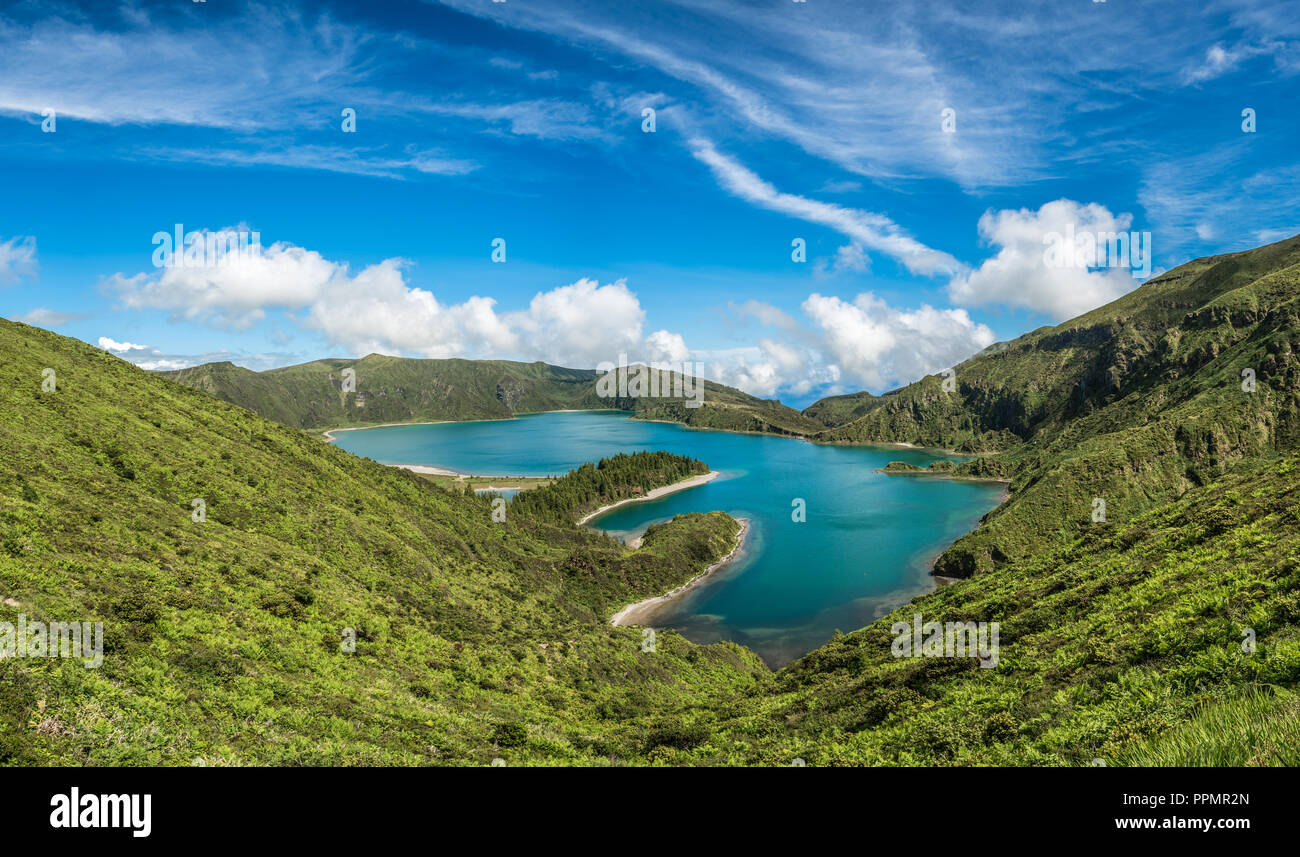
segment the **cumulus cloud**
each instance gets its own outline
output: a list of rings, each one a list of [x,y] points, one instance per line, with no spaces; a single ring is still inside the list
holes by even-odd
[[[432,292],[408,284],[405,273],[407,262],[395,257],[353,272],[347,263],[326,259],[320,253],[279,241],[267,247],[254,244],[245,252],[227,254],[220,265],[185,265],[161,268],[157,273],[115,274],[107,283],[128,308],[166,310],[172,317],[238,331],[263,321],[271,310],[287,311],[303,327],[320,332],[332,344],[359,354],[378,352],[437,358],[465,356],[512,356],[582,367],[617,360],[620,353],[634,360],[682,360],[688,351],[681,335],[663,330],[644,335],[645,312],[624,279],[604,285],[588,278],[536,294],[525,309],[501,312],[491,297],[474,296],[459,304],[442,303]]]
[[[319,332],[330,344],[358,355],[374,352],[434,358],[461,357],[516,358],[584,368],[625,358],[630,362],[702,363],[704,376],[760,396],[889,388],[950,366],[994,342],[994,333],[960,309],[896,309],[868,292],[850,300],[814,293],[801,303],[801,317],[756,299],[729,308],[738,321],[763,327],[745,348],[714,350],[693,349],[682,333],[666,329],[647,331],[646,312],[624,279],[605,284],[586,278],[536,294],[524,308],[502,310],[492,297],[474,296],[460,303],[446,303],[406,280],[407,263],[394,257],[353,273],[347,264],[290,244],[278,243],[227,257],[224,266],[167,268],[128,277],[118,273],[110,282],[128,307],[162,309],[178,317],[222,328],[244,328],[263,320],[272,309],[281,310],[302,328]],[[180,359],[157,354],[150,347],[104,338],[100,346],[150,368],[176,368]]]
[[[24,277],[33,276],[37,270],[36,253],[36,239],[32,236],[18,236],[5,241],[0,241],[0,283],[14,282]]]
[[[506,314],[507,324],[518,332],[524,353],[539,359],[548,354],[572,365],[591,366],[604,361],[616,362],[619,353],[624,353],[633,359],[642,359],[638,353],[642,348],[642,331],[645,315],[636,297],[623,279],[604,287],[589,279],[583,279],[573,284],[537,294],[526,311]]]
[[[1036,212],[1028,209],[988,211],[980,219],[978,229],[983,242],[999,247],[997,254],[983,262],[977,269],[957,275],[947,287],[952,301],[968,306],[999,305],[1024,308],[1043,313],[1058,321],[1070,318],[1116,299],[1139,285],[1128,267],[1110,267],[1097,270],[1075,265],[1048,265],[1045,240],[1054,233],[1059,236],[1128,232],[1132,219],[1130,214],[1113,215],[1106,207],[1095,203],[1083,204],[1065,198],[1044,204]],[[1146,264],[1150,265],[1150,246],[1146,246]]]
[[[751,300],[729,308],[734,317],[770,329],[771,335],[758,334],[755,347],[696,353],[694,359],[704,361],[708,377],[760,396],[817,394],[828,395],[867,388],[877,392],[903,385],[962,361],[992,343],[996,337],[989,327],[974,322],[963,309],[939,309],[926,305],[914,310],[897,309],[871,293],[860,294],[851,300],[814,293],[801,303],[801,319],[762,301]]]
[[[237,353],[225,350],[193,355],[168,354],[153,346],[116,340],[102,335],[97,341],[98,347],[134,364],[147,371],[168,371],[186,368],[214,361],[237,360],[243,365],[256,371],[288,365],[298,359],[298,355],[283,353],[259,353],[253,354]]]
[[[704,365],[706,377],[757,396],[771,398],[784,394],[803,396],[815,391],[833,390],[840,379],[837,367],[827,364],[824,356],[817,348],[769,337],[761,337],[754,347],[696,352],[692,357]]]
[[[189,367],[199,362],[191,358],[164,355],[156,348],[146,345],[116,341],[109,337],[100,336],[98,340],[98,347],[110,352],[148,371],[173,370]]]
[[[245,253],[229,254],[219,266],[184,265],[163,268],[155,276],[141,273],[131,277],[116,274],[109,282],[128,307],[168,310],[176,318],[206,323],[223,328],[246,329],[264,318],[268,307],[295,308],[309,306],[321,296],[327,285],[351,282],[347,265],[326,260],[317,252],[284,243],[276,243],[267,248],[254,245]],[[387,260],[377,267],[399,265],[400,260]],[[358,276],[379,277],[368,269]]]
[[[876,390],[906,383],[951,366],[993,343],[997,337],[986,325],[975,323],[964,309],[937,309],[925,304],[913,311],[895,309],[870,293],[859,294],[852,302],[814,293],[801,306],[822,335],[828,359],[842,378]]]

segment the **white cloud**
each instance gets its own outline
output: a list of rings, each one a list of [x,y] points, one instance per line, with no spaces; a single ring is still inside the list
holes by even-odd
[[[797,9],[723,0],[671,4],[663,10],[589,2],[490,4],[469,0],[441,0],[461,11],[490,18],[502,25],[540,31],[572,41],[623,66],[629,59],[675,79],[683,96],[708,105],[691,113],[720,137],[726,125],[788,140],[812,155],[832,161],[848,172],[879,178],[944,175],[966,184],[980,184],[1035,167],[1031,143],[1051,133],[1043,122],[1022,122],[1031,98],[1042,94],[1011,85],[1019,76],[1003,74],[996,87],[987,87],[983,70],[956,67],[970,53],[949,50],[945,40],[928,40],[906,13],[880,6],[869,15],[845,16],[839,6],[808,4]],[[960,105],[968,122],[962,135],[941,133],[940,110],[949,105]],[[745,51],[724,50],[713,34],[727,32],[727,43],[745,44]],[[932,13],[909,16],[929,20]]]
[[[927,305],[911,311],[895,309],[870,293],[860,294],[850,303],[839,298],[813,293],[801,307],[819,330],[824,342],[828,359],[845,380],[875,389],[882,389],[913,381],[959,362],[995,341],[995,333],[985,325],[974,323],[964,309],[936,309]]]
[[[279,148],[245,149],[210,147],[201,149],[161,148],[141,149],[142,153],[162,160],[240,166],[277,166],[398,179],[402,179],[413,173],[453,176],[465,175],[482,167],[475,160],[450,157],[439,150],[410,148],[401,154],[391,153],[382,148],[367,148],[309,145],[293,145]]]
[[[1190,83],[1199,83],[1219,77],[1234,70],[1244,62],[1257,56],[1284,53],[1287,47],[1286,42],[1271,41],[1260,44],[1241,44],[1231,48],[1225,48],[1220,44],[1213,45],[1206,52],[1203,59],[1186,67],[1183,72],[1184,80]]]
[[[543,355],[549,355],[569,365],[592,366],[604,361],[617,362],[618,354],[625,353],[633,360],[639,359],[643,346],[642,330],[646,314],[624,280],[600,287],[594,280],[583,279],[573,284],[537,294],[526,311],[506,314],[507,323],[520,334],[523,353],[544,360]]]
[[[115,274],[107,283],[128,308],[166,310],[172,317],[240,331],[264,320],[271,309],[302,314],[293,318],[304,327],[320,332],[332,344],[359,354],[382,352],[437,358],[464,356],[517,357],[587,368],[627,353],[631,360],[680,360],[687,349],[681,335],[663,330],[644,336],[645,312],[623,279],[603,286],[590,278],[536,294],[525,309],[500,313],[493,298],[474,296],[459,304],[443,304],[432,292],[407,284],[404,261],[394,257],[352,273],[347,263],[330,261],[317,252],[280,241],[267,247],[252,245],[247,253],[227,255],[222,266],[164,268],[155,273]]]
[[[269,126],[287,127],[310,118],[318,106],[355,93],[365,74],[360,50],[367,36],[322,16],[313,22],[277,10],[251,8],[234,18],[203,17],[202,25],[190,27],[128,17],[124,27],[97,29],[84,21],[48,15],[27,26],[0,17],[0,82],[0,112],[34,115],[49,107],[59,117],[106,123],[164,123],[245,130]]]
[[[351,281],[347,266],[324,259],[319,253],[278,241],[269,247],[254,246],[248,254],[230,254],[223,266],[162,268],[160,273],[152,275],[142,273],[128,278],[119,273],[110,279],[110,285],[120,294],[127,307],[163,309],[171,312],[174,317],[228,328],[245,329],[263,319],[268,308],[296,309],[308,306],[320,297],[327,285],[337,280],[343,285]],[[401,260],[386,260],[381,266],[397,266]],[[361,275],[376,276],[367,269]]]
[[[666,330],[658,330],[649,335],[646,339],[645,345],[648,361],[654,361],[680,363],[691,360],[691,353],[684,339],[680,334],[670,332]]]
[[[127,342],[118,342],[108,337],[100,336],[97,345],[102,349],[115,354],[147,371],[174,370],[197,364],[189,358],[162,355],[155,347]]]
[[[724,188],[738,197],[762,207],[835,229],[857,243],[859,255],[862,247],[883,252],[899,261],[913,273],[926,275],[958,273],[963,265],[947,253],[933,249],[908,236],[900,227],[886,216],[814,200],[782,192],[733,159],[718,152],[709,140],[695,138],[690,143],[694,156],[710,167]]]
[[[856,193],[863,191],[863,186],[861,182],[852,180],[827,180],[818,190],[818,192],[835,194],[842,193]]]
[[[1036,212],[1028,209],[988,211],[978,221],[981,240],[999,248],[997,254],[972,271],[957,275],[947,287],[952,301],[967,306],[998,305],[1023,308],[1043,313],[1057,321],[1070,318],[1112,301],[1139,285],[1127,268],[1114,267],[1096,270],[1074,266],[1049,266],[1045,260],[1044,238],[1053,232],[1064,236],[1072,228],[1076,233],[1128,232],[1132,215],[1115,215],[1097,203],[1083,204],[1063,198],[1043,205]]]
[[[108,337],[101,336],[98,340],[98,345],[101,349],[117,353],[124,353],[132,351],[148,349],[150,346],[134,344],[129,342],[119,342]]]
[[[281,353],[237,354],[226,350],[195,355],[166,354],[154,346],[118,341],[101,335],[97,342],[98,346],[147,371],[171,371],[216,361],[237,360],[240,364],[256,371],[288,365],[297,360],[297,355]]]
[[[914,310],[898,310],[870,293],[859,294],[852,301],[813,292],[801,305],[803,322],[769,304],[754,300],[729,307],[734,315],[780,332],[780,336],[758,335],[756,346],[726,350],[694,352],[693,359],[705,362],[706,376],[757,395],[828,395],[867,388],[883,392],[960,362],[992,343],[996,336],[987,326],[975,323],[963,309],[937,309],[926,305]]]
[[[823,390],[839,380],[837,367],[826,365],[821,354],[815,350],[763,336],[754,347],[696,351],[691,354],[691,361],[703,363],[703,374],[709,379],[760,397],[773,398],[785,394],[801,396],[815,390]]]
[[[870,267],[870,259],[866,254],[861,244],[854,242],[837,248],[835,255],[830,259],[818,259],[816,269],[820,275],[833,275],[847,271],[859,273],[865,273]]]
[[[48,328],[59,327],[77,321],[83,320],[90,317],[89,314],[65,312],[41,307],[32,310],[21,317],[21,321],[30,325]]]
[[[18,236],[5,241],[0,241],[0,283],[13,282],[22,278],[35,275],[37,268],[37,254],[36,239],[32,236]]]

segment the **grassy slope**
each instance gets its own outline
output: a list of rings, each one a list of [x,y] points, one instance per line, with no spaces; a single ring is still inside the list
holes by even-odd
[[[683,709],[753,691],[768,675],[754,655],[733,645],[698,647],[669,632],[660,634],[656,654],[642,653],[639,632],[608,627],[605,617],[624,603],[660,592],[691,577],[730,548],[738,525],[723,513],[679,517],[638,552],[571,524],[547,525],[516,515],[492,523],[488,499],[446,492],[412,474],[355,458],[315,439],[126,364],[98,349],[24,325],[0,321],[0,456],[8,463],[0,477],[0,619],[103,620],[108,643],[103,668],[91,671],[65,659],[0,661],[0,763],[187,764],[199,756],[218,764],[484,763],[499,755],[514,763],[645,761],[665,718],[678,723]],[[340,652],[340,632],[357,629],[357,653]],[[58,372],[57,392],[39,391],[45,366]],[[190,500],[207,501],[207,522],[192,522]]]
[[[732,757],[736,746],[750,745],[752,757],[774,763],[797,755],[816,765],[871,764],[1088,764],[1100,757],[1112,765],[1166,763],[1295,764],[1295,747],[1278,747],[1297,731],[1295,705],[1286,702],[1300,681],[1300,457],[1253,463],[1124,524],[1098,524],[1059,548],[937,590],[868,627],[837,638],[779,673],[777,691],[736,716],[693,752],[700,759]],[[892,622],[910,622],[916,611],[927,621],[1000,622],[1000,661],[995,669],[981,669],[972,658],[897,659],[890,655]],[[1242,647],[1246,627],[1255,631],[1256,650],[1248,654]],[[1278,688],[1279,702],[1259,702],[1260,694]],[[1244,709],[1271,719],[1243,718]]]
[[[1241,461],[1297,449],[1300,433],[1300,243],[1300,237],[1248,252],[1198,260],[1168,273],[1111,304],[1056,327],[1038,330],[956,367],[957,392],[943,393],[939,377],[930,377],[880,399],[868,415],[817,436],[824,440],[887,440],[997,454],[957,467],[957,473],[1011,477],[1011,499],[988,517],[987,525],[958,542],[939,559],[937,570],[955,577],[977,573],[1072,537],[1091,521],[1094,497],[1104,499],[1109,520],[1127,520],[1198,485],[1206,484]],[[1243,392],[1241,372],[1248,367],[1256,372],[1256,391]]]
[[[859,392],[851,394],[833,396],[821,399],[802,411],[802,415],[819,423],[823,426],[834,428],[854,421],[864,416],[880,404],[880,398],[867,392]]]

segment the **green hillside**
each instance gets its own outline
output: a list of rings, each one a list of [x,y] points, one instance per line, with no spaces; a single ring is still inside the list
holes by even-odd
[[[804,416],[817,422],[823,426],[833,428],[853,421],[867,414],[880,403],[879,398],[867,392],[856,393],[823,398],[801,412]]]
[[[701,407],[686,407],[682,398],[638,396],[606,397],[597,394],[598,371],[567,369],[542,363],[451,359],[439,360],[402,358],[372,354],[360,359],[328,359],[257,373],[224,361],[160,374],[281,423],[299,428],[314,429],[402,422],[486,419],[507,419],[516,414],[569,409],[619,409],[635,412],[638,417],[676,422],[694,427],[809,435],[825,427],[778,402],[763,400],[726,386],[705,380]]]
[[[1098,501],[1104,501],[1107,521],[1125,521],[1221,476],[1241,461],[1296,450],[1300,435],[1300,243],[1299,237],[1251,251],[1197,260],[1158,277],[1123,298],[1059,326],[1035,331],[955,366],[955,390],[945,393],[940,376],[932,376],[881,398],[866,415],[816,436],[827,441],[894,441],[987,454],[954,470],[958,474],[1011,478],[1011,500],[990,515],[984,527],[961,540],[941,558],[936,569],[949,576],[967,576],[1072,538],[1090,525]]]
[[[0,322],[0,457],[0,621],[103,621],[105,662],[96,670],[67,659],[0,659],[0,763],[7,764],[252,764],[485,764],[498,756],[514,762],[603,764],[643,755],[659,720],[687,706],[750,692],[767,672],[754,655],[733,645],[698,647],[671,633],[660,633],[654,655],[643,653],[639,631],[609,627],[604,619],[624,604],[678,585],[730,550],[739,524],[721,513],[685,516],[664,525],[637,551],[567,522],[547,523],[514,513],[494,523],[489,499],[443,490],[412,474],[354,457],[318,440],[149,373],[77,341],[8,321]],[[56,370],[57,390],[40,390],[45,368]],[[348,627],[356,632],[356,653],[340,651]],[[192,521],[194,499],[205,501],[206,521]],[[628,475],[653,488],[660,477]]]
[[[743,716],[729,719],[699,752],[723,754],[741,741],[770,762],[797,755],[812,765],[881,764],[1089,765],[1096,758],[1109,764],[1297,764],[1295,693],[1300,676],[1300,456],[1251,463],[1133,521],[1096,525],[1062,546],[936,590],[859,631],[839,637],[778,673],[776,690]],[[997,668],[983,669],[974,658],[892,658],[893,622],[910,623],[918,611],[927,622],[1000,622],[999,656]]]

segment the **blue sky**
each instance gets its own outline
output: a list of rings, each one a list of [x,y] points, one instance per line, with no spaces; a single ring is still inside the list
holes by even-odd
[[[987,345],[1096,307],[1139,285],[1131,267],[1049,265],[1042,236],[1050,233],[1149,232],[1156,272],[1200,255],[1246,249],[1300,232],[1297,138],[1300,25],[1294,2],[857,3],[846,0],[627,3],[531,0],[339,4],[172,3],[7,5],[0,12],[0,152],[7,202],[0,209],[0,313],[94,343],[150,369],[229,359],[255,369],[374,351],[425,357],[507,357],[589,367],[627,353],[629,359],[702,362],[707,376],[799,404],[832,392],[887,389],[949,366]],[[180,224],[188,231],[243,229],[260,233],[261,248],[221,266],[155,268],[153,236]],[[491,261],[493,239],[506,239],[505,263]],[[355,132],[343,131],[343,109],[356,110]],[[792,259],[794,239],[806,242],[806,261]],[[654,109],[654,133],[644,130],[644,109]]]

